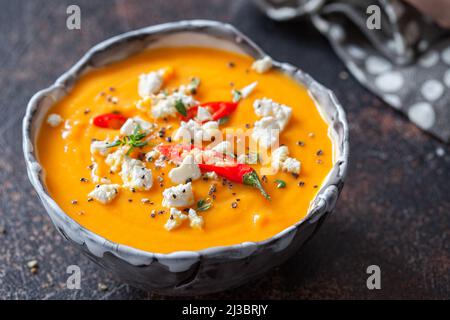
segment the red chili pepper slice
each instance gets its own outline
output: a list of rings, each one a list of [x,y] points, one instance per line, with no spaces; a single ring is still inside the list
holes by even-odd
[[[128,118],[120,114],[114,113],[107,113],[109,114],[104,114],[94,117],[93,122],[94,125],[98,127],[104,128],[115,129],[120,129],[127,119]]]
[[[198,105],[193,107],[188,110],[186,116],[182,116],[182,121],[186,121],[193,118],[197,115],[198,108],[199,106],[207,108],[212,112],[212,120],[216,121],[222,118],[231,114],[237,109],[238,103],[236,102],[228,102],[218,101],[216,102],[209,102]]]
[[[202,172],[214,172],[218,175],[231,181],[251,186],[257,188],[266,199],[270,200],[270,197],[264,189],[256,172],[253,168],[245,164],[238,163],[233,159],[227,158],[230,162],[230,164],[225,166],[220,166],[202,163],[198,164]],[[182,160],[181,156],[182,152],[191,150],[196,147],[192,145],[161,145],[156,148],[159,152],[170,159],[178,162]]]

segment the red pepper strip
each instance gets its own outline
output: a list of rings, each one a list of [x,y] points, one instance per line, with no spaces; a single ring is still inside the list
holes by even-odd
[[[120,129],[122,125],[126,122],[127,118],[124,116],[120,114],[112,113],[108,113],[110,114],[104,114],[97,116],[93,119],[93,124],[98,127],[104,128],[115,129]]]
[[[218,101],[220,102],[209,102],[201,104],[199,106],[195,106],[189,109],[186,116],[182,116],[182,121],[186,121],[193,118],[197,115],[198,107],[200,106],[208,108],[212,113],[212,120],[216,121],[219,119],[229,115],[235,111],[238,105],[238,102],[224,102]]]
[[[204,172],[214,172],[218,175],[231,181],[251,186],[257,188],[266,199],[270,200],[270,197],[264,189],[255,170],[251,167],[245,164],[238,163],[233,160],[229,165],[223,166],[218,166],[210,164],[206,164],[202,163],[198,164],[200,169]],[[162,145],[157,147],[158,151],[171,160],[180,161],[181,159],[181,153],[186,150],[191,150],[196,147],[192,145],[187,146],[185,145]]]

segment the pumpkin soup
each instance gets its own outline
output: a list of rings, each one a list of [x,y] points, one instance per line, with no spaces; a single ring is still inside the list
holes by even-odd
[[[304,218],[310,204],[333,165],[332,142],[328,135],[328,127],[307,90],[291,78],[272,67],[272,61],[268,56],[256,61],[248,56],[208,48],[184,47],[151,49],[83,75],[68,94],[50,109],[38,135],[37,154],[45,173],[45,184],[51,196],[66,213],[84,227],[112,241],[151,252],[166,253],[183,250],[195,250],[267,239]]]

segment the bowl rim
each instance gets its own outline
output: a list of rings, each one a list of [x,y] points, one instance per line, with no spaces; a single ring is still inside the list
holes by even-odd
[[[336,110],[336,120],[343,127],[343,135],[341,145],[342,150],[339,159],[335,159],[335,163],[320,187],[315,197],[311,200],[311,204],[307,214],[297,222],[265,240],[257,241],[247,241],[236,244],[210,247],[199,250],[189,250],[175,251],[168,253],[159,253],[144,250],[112,241],[86,228],[77,222],[64,212],[50,195],[41,181],[43,170],[35,155],[35,141],[32,141],[31,135],[34,116],[39,113],[38,106],[40,101],[48,95],[58,89],[64,89],[68,80],[78,77],[79,73],[89,66],[90,61],[96,53],[110,49],[114,45],[128,40],[136,36],[155,35],[162,32],[180,32],[191,31],[202,33],[204,28],[211,28],[217,31],[229,33],[235,37],[236,44],[249,46],[259,58],[267,55],[262,49],[240,31],[230,24],[212,20],[195,19],[171,22],[150,26],[120,34],[105,40],[94,46],[85,53],[81,59],[65,72],[52,84],[48,87],[35,93],[28,103],[22,125],[23,143],[23,150],[29,178],[47,212],[50,209],[45,206],[46,202],[56,214],[59,219],[74,226],[83,233],[85,245],[87,239],[104,248],[116,256],[129,262],[135,257],[139,262],[133,264],[141,265],[143,261],[158,259],[178,260],[189,259],[225,253],[225,252],[269,245],[287,236],[298,229],[302,224],[315,222],[325,213],[328,206],[328,198],[334,196],[325,194],[326,189],[332,186],[342,186],[346,175],[349,155],[349,132],[345,112],[333,92],[316,81],[310,76],[291,64],[283,63],[273,60],[274,67],[282,71],[292,73],[291,76],[299,76],[325,94],[332,102]],[[330,174],[338,167],[339,175],[330,180]],[[333,207],[336,200],[331,199]],[[312,208],[313,202],[317,205]],[[328,123],[329,129],[332,124]],[[334,141],[333,146],[338,142]]]

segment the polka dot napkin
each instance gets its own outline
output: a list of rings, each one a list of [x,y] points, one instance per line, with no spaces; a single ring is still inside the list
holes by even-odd
[[[269,16],[276,20],[285,20],[301,16],[311,19],[316,28],[328,38],[334,49],[356,79],[363,85],[383,99],[388,104],[406,114],[413,123],[446,142],[450,142],[450,32],[441,29],[427,17],[423,16],[412,7],[401,1],[337,0],[255,0]],[[378,11],[380,19],[374,18]]]

